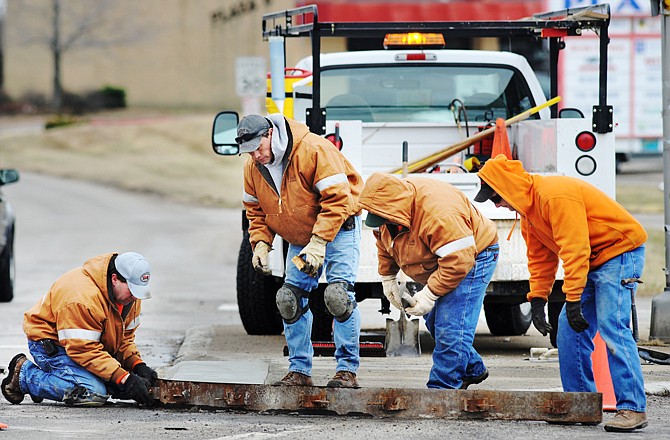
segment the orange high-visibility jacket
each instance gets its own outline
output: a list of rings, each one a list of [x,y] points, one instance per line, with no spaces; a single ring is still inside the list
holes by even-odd
[[[543,176],[529,173],[524,170],[520,161],[508,159],[501,155],[487,161],[478,176],[489,185],[521,215],[521,230],[528,249],[528,266],[530,274],[530,291],[527,296],[529,300],[534,297],[548,298],[554,282],[560,258],[563,264],[564,274],[563,290],[567,301],[579,301],[587,279],[588,272],[617,256],[643,245],[647,239],[647,234],[638,221],[619,204],[596,187],[580,179],[564,176]]]
[[[46,295],[33,307],[24,314],[24,330],[29,340],[36,341],[43,339],[57,340],[72,360],[104,381],[116,381],[132,370],[133,366],[141,362],[140,354],[134,341],[135,332],[139,325],[141,301],[137,300],[123,308],[123,312],[119,311],[110,294],[111,285],[108,281],[108,268],[113,254],[109,253],[89,259],[82,266],[69,271],[56,280]]]
[[[363,180],[351,164],[333,144],[324,138],[310,132],[307,126],[291,119],[285,118],[289,135],[289,144],[284,156],[283,177],[279,195],[270,183],[269,174],[264,166],[255,163],[251,157],[246,162],[244,172],[244,205],[250,224],[249,230],[252,249],[259,240],[271,244],[275,234],[279,234],[288,242],[295,245],[307,245],[312,235],[317,235],[328,242],[332,241],[348,216],[361,214],[355,202],[363,186]]]
[[[433,294],[441,296],[455,289],[474,266],[476,256],[487,247],[497,242],[497,228],[492,221],[482,216],[462,192],[450,184],[432,179],[412,176],[405,179],[386,173],[374,173],[368,179],[359,200],[360,206],[370,212],[407,229],[393,237],[388,224],[382,225],[376,232],[379,264],[378,271],[380,275],[396,275],[400,269],[415,281],[428,286]]]

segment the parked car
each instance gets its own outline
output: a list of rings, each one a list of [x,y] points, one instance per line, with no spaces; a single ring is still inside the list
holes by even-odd
[[[15,272],[14,263],[14,247],[15,216],[13,209],[0,189],[0,225],[2,233],[0,236],[0,302],[8,302],[13,299],[14,289],[14,276]],[[13,169],[0,169],[0,187],[19,181],[19,173]]]

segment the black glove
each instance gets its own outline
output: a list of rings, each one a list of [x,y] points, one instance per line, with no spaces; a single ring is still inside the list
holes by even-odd
[[[139,363],[133,368],[133,372],[143,378],[148,380],[151,386],[155,386],[156,381],[158,378],[157,372],[151,368],[146,365],[146,363]]]
[[[119,384],[120,392],[119,399],[131,399],[136,401],[141,404],[148,406],[153,406],[154,400],[150,394],[148,389],[150,385],[148,380],[134,373],[130,373],[125,383]]]
[[[531,299],[531,303],[532,321],[536,329],[544,336],[545,336],[553,330],[553,327],[546,320],[545,309],[546,301],[541,298],[535,297]]]
[[[569,324],[573,330],[579,333],[589,328],[589,323],[585,319],[582,313],[581,308],[581,301],[571,302],[566,301],[565,305],[567,318]]]

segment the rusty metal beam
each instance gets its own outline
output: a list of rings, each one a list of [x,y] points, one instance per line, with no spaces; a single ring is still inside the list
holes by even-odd
[[[373,417],[471,419],[530,420],[553,422],[596,424],[602,422],[602,395],[598,393],[577,393],[525,391],[408,389],[380,388],[363,388],[357,389],[314,387],[294,387],[248,384],[230,384],[160,380],[159,385],[152,391],[155,398],[164,406],[191,407],[195,406],[218,409],[284,413],[289,412],[340,415],[364,415]]]

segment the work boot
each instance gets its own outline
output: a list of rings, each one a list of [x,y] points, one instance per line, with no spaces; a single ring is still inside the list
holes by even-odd
[[[646,413],[642,412],[637,412],[629,410],[618,410],[614,418],[604,425],[604,429],[609,432],[628,432],[646,427],[648,423],[647,420]]]
[[[464,377],[460,389],[467,389],[470,385],[482,383],[486,378],[487,379],[489,375],[488,369],[484,369],[486,370],[480,375],[475,377]]]
[[[356,374],[348,371],[337,371],[333,378],[327,383],[327,387],[338,388],[360,388],[360,387],[356,379]]]
[[[290,371],[283,379],[274,383],[273,386],[313,386],[313,382],[311,377],[301,373]]]
[[[26,354],[20,353],[15,356],[10,362],[7,377],[2,381],[1,386],[2,393],[6,400],[13,404],[20,404],[24,399],[25,393],[21,391],[19,378],[21,367],[27,359]]]

